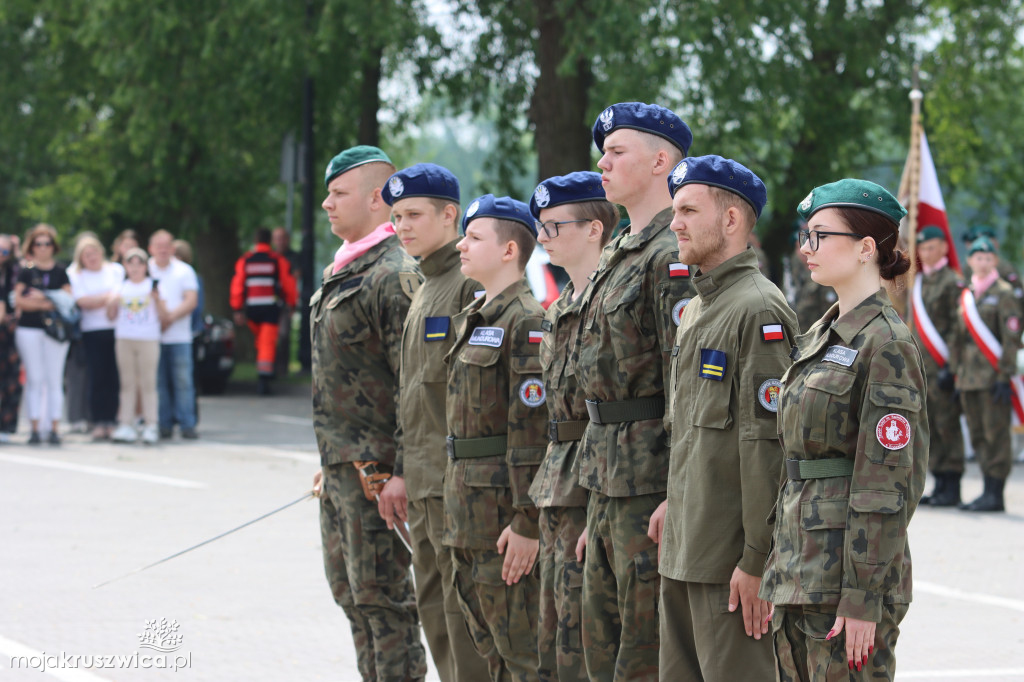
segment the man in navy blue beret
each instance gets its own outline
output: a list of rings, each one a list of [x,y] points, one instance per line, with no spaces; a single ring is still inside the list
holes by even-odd
[[[572,351],[576,377],[587,402],[589,421],[578,451],[580,484],[589,490],[586,530],[577,547],[578,560],[585,561],[582,603],[582,640],[587,671],[593,680],[652,679],[658,668],[658,547],[647,536],[649,516],[665,498],[669,448],[665,414],[665,386],[670,362],[667,352],[677,331],[672,312],[690,298],[688,267],[677,259],[677,243],[669,228],[672,202],[665,183],[673,167],[687,155],[693,137],[687,125],[672,111],[654,104],[627,102],[608,106],[596,119],[592,133],[601,158],[598,164],[607,200],[625,208],[631,225],[608,245],[581,303],[581,324]],[[629,604],[629,610],[621,613],[618,606]]]
[[[775,680],[774,653],[767,623],[771,605],[757,597],[761,576],[771,541],[771,527],[765,524],[776,498],[784,453],[777,438],[777,416],[782,376],[790,364],[789,352],[799,330],[795,315],[780,290],[760,273],[755,252],[746,244],[767,199],[764,183],[746,167],[730,159],[712,155],[686,159],[675,167],[668,182],[673,198],[672,231],[678,240],[680,257],[694,268],[692,283],[697,294],[682,312],[672,356],[677,358],[669,386],[673,408],[667,499],[651,518],[650,533],[661,548],[661,680]]]

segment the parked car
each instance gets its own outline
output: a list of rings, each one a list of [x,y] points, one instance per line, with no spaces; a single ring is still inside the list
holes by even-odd
[[[195,334],[193,342],[194,382],[198,393],[218,395],[224,392],[235,365],[235,332],[233,323],[228,319],[205,315],[202,330]]]

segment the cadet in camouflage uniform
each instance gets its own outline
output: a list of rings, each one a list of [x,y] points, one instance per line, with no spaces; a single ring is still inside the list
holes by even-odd
[[[395,459],[395,397],[403,325],[412,295],[421,280],[414,261],[399,247],[379,188],[395,169],[386,155],[376,147],[358,146],[338,154],[327,167],[325,182],[329,193],[323,204],[335,235],[346,240],[323,275],[322,287],[311,297],[313,426],[323,464],[320,515],[325,571],[335,599],[350,620],[360,673],[364,680],[420,680],[426,675],[426,668],[413,592],[408,573],[411,556],[378,513],[378,505],[365,498],[355,461],[374,461],[388,471]]]
[[[955,393],[954,377],[948,366],[949,348],[956,340],[959,299],[965,284],[960,275],[949,266],[947,257],[949,245],[942,230],[936,226],[926,226],[918,232],[916,250],[923,269],[916,276],[914,295],[914,329],[921,342],[928,387],[927,402],[930,438],[929,469],[935,478],[935,488],[931,495],[922,498],[921,503],[941,507],[957,505],[960,501],[960,482],[964,469],[964,444],[960,422],[961,408]]]
[[[1020,347],[1021,327],[1020,312],[1011,286],[1001,278],[995,268],[998,258],[994,244],[985,237],[980,237],[970,246],[968,260],[972,273],[970,291],[962,293],[957,335],[958,340],[951,352],[950,369],[956,376],[956,382],[973,447],[982,469],[985,490],[979,498],[960,508],[970,511],[1004,511],[1004,486],[1012,465],[1011,434],[1011,403],[1013,392],[1010,379],[1016,374],[1016,354]],[[984,347],[983,335],[987,329],[999,348]],[[988,360],[988,355],[999,356],[997,367]]]
[[[698,293],[684,309],[672,354],[672,380],[669,391],[672,408],[671,457],[667,497],[652,519],[650,536],[661,544],[661,632],[660,679],[667,682],[775,681],[775,659],[766,624],[771,605],[757,597],[762,571],[771,545],[771,527],[765,523],[777,495],[783,459],[776,428],[780,379],[790,364],[789,354],[798,331],[796,317],[779,289],[758,271],[756,252],[745,244],[767,200],[765,185],[753,172],[733,160],[713,155],[685,159],[668,179],[673,199],[672,229],[679,241],[679,257],[694,266],[692,284]]]
[[[999,277],[1010,285],[1014,296],[1021,308],[1021,312],[1024,313],[1024,283],[1015,267],[1008,259],[1000,258],[997,267]],[[963,236],[965,247],[969,250],[974,241],[981,236],[988,239],[999,253],[1000,247],[996,229],[988,225],[975,225],[965,232]],[[972,276],[971,268],[968,262],[964,275],[969,282]]]
[[[581,301],[580,328],[572,352],[572,369],[586,398],[590,421],[579,450],[580,483],[590,491],[587,513],[586,555],[584,568],[582,641],[588,674],[594,680],[657,680],[659,640],[658,600],[660,587],[657,546],[647,535],[651,514],[665,498],[669,459],[665,390],[678,315],[691,296],[688,267],[677,260],[677,241],[668,228],[671,217],[671,200],[665,181],[675,165],[684,158],[692,139],[688,126],[672,112],[659,106],[634,102],[611,105],[598,118],[593,129],[595,143],[603,155],[598,163],[608,201],[624,206],[632,224],[608,245]]]
[[[451,551],[442,544],[444,520],[442,479],[447,461],[445,440],[448,433],[444,413],[447,390],[447,368],[443,359],[456,339],[452,318],[473,301],[480,284],[462,275],[456,243],[460,196],[458,180],[450,171],[434,164],[417,164],[392,175],[382,190],[383,200],[391,206],[397,236],[408,253],[418,259],[425,280],[412,299],[403,334],[398,420],[398,447],[393,476],[385,485],[381,495],[381,514],[390,525],[408,519],[412,545],[417,605],[426,640],[442,682],[477,682],[487,677],[487,666],[470,637],[454,590]]]
[[[480,281],[486,291],[454,320],[459,334],[447,358],[449,367],[446,409],[449,459],[444,481],[445,545],[451,547],[459,603],[478,650],[487,660],[492,681],[534,682],[538,677],[537,623],[539,591],[536,572],[531,570],[537,554],[538,514],[527,493],[545,451],[547,416],[539,356],[544,312],[523,277],[525,266],[537,243],[534,222],[526,204],[509,198],[484,195],[469,205],[463,223],[464,238],[458,243],[463,273]]]
[[[537,240],[547,252],[552,263],[565,269],[571,280],[548,309],[542,326],[544,331],[540,352],[550,420],[548,431],[550,445],[529,492],[540,513],[540,584],[539,679],[545,681],[588,680],[581,644],[581,602],[583,567],[576,557],[576,544],[586,528],[587,490],[578,484],[577,447],[589,419],[585,402],[568,359],[579,325],[580,299],[601,256],[602,249],[610,239],[619,219],[618,209],[606,200],[599,173],[581,171],[547,179],[537,186],[530,203],[531,212],[540,223]]]
[[[909,258],[895,249],[899,221],[907,212],[885,188],[863,180],[846,179],[814,189],[798,208],[809,224],[801,239],[814,279],[837,290],[839,302],[797,342],[793,365],[782,379],[779,422],[788,478],[777,500],[772,551],[767,560],[760,596],[776,605],[772,624],[781,681],[811,682],[855,679],[892,680],[895,674],[895,644],[911,598],[911,565],[907,529],[924,487],[929,441],[923,361],[915,339],[894,311],[885,289],[877,289],[879,280],[891,280],[909,270]]]

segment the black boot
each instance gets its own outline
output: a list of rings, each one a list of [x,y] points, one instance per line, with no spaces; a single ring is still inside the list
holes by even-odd
[[[942,482],[941,489],[937,486],[936,490],[931,497],[930,502],[930,506],[941,507],[953,507],[959,505],[961,501],[960,484],[962,474],[950,472],[940,474]]]
[[[960,509],[967,511],[990,512],[1005,512],[1003,495],[1005,480],[984,476],[984,491],[982,495],[969,504],[961,504]]]
[[[935,497],[941,495],[946,485],[946,481],[945,474],[941,472],[933,472],[933,474],[935,481],[931,495],[923,495],[919,504],[922,505],[930,505]]]
[[[264,396],[271,394],[270,377],[260,375],[258,379],[257,393]]]

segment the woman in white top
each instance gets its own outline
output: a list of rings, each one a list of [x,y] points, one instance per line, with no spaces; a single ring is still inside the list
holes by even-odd
[[[84,236],[78,240],[74,254],[74,266],[69,274],[73,296],[82,312],[81,323],[82,341],[86,362],[86,391],[90,408],[94,441],[109,438],[117,417],[119,384],[114,348],[114,323],[108,318],[106,310],[108,302],[115,293],[124,277],[124,270],[120,265],[106,261],[105,248],[94,236]]]
[[[158,418],[157,373],[160,353],[160,311],[163,306],[155,283],[147,274],[147,254],[141,248],[133,248],[126,253],[123,261],[126,277],[108,304],[107,312],[108,318],[115,321],[115,349],[121,384],[119,424],[113,435],[113,440],[120,442],[134,442],[137,436],[133,423],[137,401],[141,401],[144,424],[141,440],[150,445],[159,441]]]

